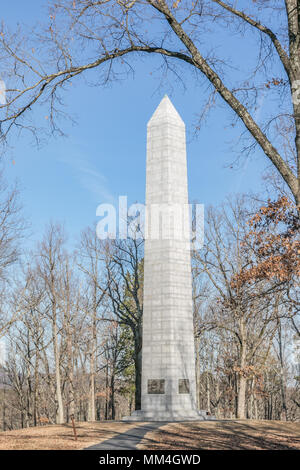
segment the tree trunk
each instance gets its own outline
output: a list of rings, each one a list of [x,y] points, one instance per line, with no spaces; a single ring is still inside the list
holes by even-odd
[[[65,285],[64,289],[66,298],[65,315],[66,347],[67,345],[67,380],[68,402],[68,416],[67,418],[69,422],[71,417],[75,418],[75,404],[74,381],[74,375],[73,352],[73,331],[71,311],[70,298],[71,292],[70,294],[69,266],[68,259],[66,265],[66,274]]]
[[[247,412],[247,418],[250,419],[254,419],[254,411],[255,393],[255,382],[254,377],[251,381],[250,389],[250,393],[249,406]]]
[[[254,397],[254,419],[257,420],[258,420],[258,401],[256,397]]]
[[[196,359],[196,365],[195,363],[196,371],[196,398],[197,408],[200,409],[200,367],[199,348],[199,342],[200,340],[198,336],[195,339]]]
[[[216,400],[217,402],[216,409],[215,413],[217,418],[220,418],[220,387],[219,376],[217,376],[216,381]]]
[[[210,398],[210,376],[208,372],[207,371],[206,377],[207,393],[207,412],[211,413]]]
[[[295,145],[296,149],[298,188],[296,194],[294,194],[299,214],[300,216],[300,89],[300,66],[299,45],[300,37],[299,14],[299,0],[286,0],[285,3],[287,15],[289,32],[289,47],[290,69],[289,79],[292,95],[292,99],[295,123]]]
[[[280,371],[280,381],[281,403],[281,409],[280,418],[283,422],[287,420],[287,415],[286,394],[286,388],[284,372],[283,350],[282,343],[282,333],[280,320],[278,318],[278,341],[279,349]]]
[[[90,365],[89,396],[89,403],[88,420],[91,421],[95,421],[96,419],[95,395],[95,357],[93,353],[94,352],[91,352],[90,359]]]
[[[238,397],[237,414],[237,418],[240,419],[245,419],[245,407],[246,395],[246,391],[247,379],[241,375],[239,380]]]
[[[6,386],[5,384],[3,390],[2,395],[2,400],[3,398],[2,404],[2,420],[3,424],[2,429],[4,432],[6,429],[6,396],[5,389],[6,391]]]
[[[67,345],[68,355],[68,392],[69,414],[69,418],[72,416],[76,417],[75,416],[75,409],[74,388],[74,380],[73,361],[72,340],[71,333],[69,330],[68,333]]]
[[[242,340],[240,351],[240,371],[238,383],[237,409],[237,419],[245,419],[245,413],[246,395],[247,379],[244,374],[244,370],[246,363],[246,351],[245,342]],[[240,327],[241,335],[242,338],[244,337],[244,324],[242,323]]]
[[[33,422],[34,426],[37,426],[38,418],[38,402],[39,382],[39,353],[37,349],[36,354],[35,362],[34,375],[34,388],[33,407]]]
[[[57,405],[56,418],[56,424],[64,424],[64,419],[63,402],[61,388],[61,380],[59,355],[59,351],[57,334],[56,315],[53,322],[53,339],[54,349],[55,369],[56,391],[56,401]]]
[[[209,64],[202,55],[190,37],[185,31],[181,23],[173,15],[166,2],[155,2],[154,7],[163,14],[176,35],[189,51],[191,56],[183,54],[181,58],[199,69],[208,79],[223,99],[233,110],[242,121],[246,127],[280,174],[290,189],[296,201],[300,196],[299,173],[296,177],[291,168],[281,156],[255,121],[245,106],[241,103],[230,89],[226,87],[217,73],[211,68]],[[285,0],[289,5],[289,24],[290,52],[292,71],[292,76],[296,77],[294,89],[298,84],[297,82],[300,70],[298,49],[299,45],[298,9],[297,0]],[[295,119],[296,129],[300,129],[300,119],[298,106],[296,104],[295,113],[296,117],[298,111],[298,121]],[[298,133],[296,136],[296,147],[299,142],[300,137]],[[300,166],[298,158],[298,171]]]
[[[97,334],[97,311],[96,307],[97,299],[97,286],[95,281],[94,283],[94,299],[93,303],[94,305],[93,309],[92,326],[92,338],[91,342],[90,363],[90,372],[89,395],[89,413],[88,417],[89,421],[96,421],[95,387],[96,365]]]
[[[106,368],[105,383],[105,420],[108,420],[108,406],[109,396],[108,394],[109,390],[108,373],[108,357],[107,360]]]
[[[135,410],[141,410],[141,385],[142,363],[142,326],[138,325],[134,332],[134,341],[135,349],[134,353],[135,371]]]
[[[116,419],[115,418],[115,376],[114,367],[113,369],[110,381],[110,415],[112,420]]]

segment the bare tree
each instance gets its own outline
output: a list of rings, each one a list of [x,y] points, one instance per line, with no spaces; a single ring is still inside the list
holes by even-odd
[[[140,409],[141,405],[141,384],[142,362],[142,338],[143,294],[143,240],[129,239],[125,241],[119,240],[115,240],[113,244],[107,246],[106,257],[105,261],[107,277],[107,294],[110,300],[111,308],[114,315],[114,319],[122,325],[126,325],[131,329],[134,340],[135,387],[135,409]]]
[[[63,386],[66,398],[66,416],[68,422],[72,416],[75,417],[76,401],[76,396],[74,370],[74,362],[76,355],[76,345],[81,334],[84,328],[84,308],[82,296],[82,291],[79,278],[76,275],[74,257],[65,252],[60,260],[61,266],[61,275],[58,279],[59,285],[59,305],[62,317],[61,335],[61,348],[60,361],[64,369],[64,381]]]
[[[192,3],[188,0],[101,0],[61,0],[49,4],[49,22],[45,27],[34,32],[23,33],[19,31],[10,35],[4,26],[0,34],[1,44],[0,55],[3,66],[7,71],[7,103],[2,106],[2,137],[6,137],[12,128],[19,130],[24,128],[35,133],[36,128],[29,118],[29,112],[37,103],[48,102],[49,110],[46,116],[53,132],[62,132],[56,119],[57,115],[66,116],[62,108],[62,94],[75,78],[85,74],[93,84],[100,86],[127,74],[134,70],[129,57],[136,55],[155,54],[161,57],[164,70],[174,72],[176,77],[181,79],[177,65],[182,65],[185,75],[190,67],[197,77],[203,77],[211,85],[212,93],[208,100],[207,109],[215,102],[214,95],[220,96],[227,104],[235,117],[250,134],[253,144],[258,144],[293,196],[298,207],[300,203],[300,169],[299,162],[300,140],[300,108],[299,89],[300,75],[299,52],[300,35],[299,18],[300,0],[257,0],[239,10],[234,3],[220,0],[196,0]],[[225,34],[238,34],[247,49],[252,34],[257,44],[255,64],[251,64],[245,52],[244,56],[246,73],[241,79],[236,75],[229,78],[225,71],[235,63],[232,51],[226,51],[224,39],[218,32]],[[294,137],[291,159],[285,155],[275,127],[282,115],[288,118]],[[276,108],[272,116],[261,123],[253,116],[259,99],[263,91],[270,90],[271,101],[277,96]],[[211,47],[219,45],[221,40],[223,54],[219,57],[211,52]],[[86,74],[94,69],[98,71],[96,75]]]
[[[247,227],[245,223],[245,213],[242,203],[231,204],[227,211],[223,208],[220,212],[210,210],[206,219],[207,230],[206,235],[207,240],[203,252],[195,253],[195,260],[201,273],[206,275],[216,295],[215,301],[211,301],[206,313],[198,324],[199,334],[205,330],[225,330],[231,336],[236,353],[236,357],[231,366],[232,372],[237,378],[237,395],[236,412],[238,418],[246,418],[246,400],[247,384],[250,378],[263,368],[265,359],[268,355],[277,327],[276,316],[274,316],[274,305],[270,297],[266,293],[270,287],[261,282],[257,283],[249,289],[236,289],[232,283],[235,273],[239,272],[240,266],[247,264],[248,260],[240,248]]]
[[[59,332],[61,325],[59,316],[60,288],[60,280],[62,275],[61,270],[61,264],[63,253],[63,245],[65,238],[62,227],[51,223],[47,229],[43,240],[40,245],[40,250],[38,264],[38,271],[41,279],[44,285],[47,305],[47,313],[52,325],[52,342],[54,354],[55,368],[55,373],[56,389],[55,389],[57,409],[57,423],[61,425],[64,421],[64,410],[62,394],[61,369],[59,342]]]
[[[15,280],[13,275],[11,269],[20,259],[22,252],[21,245],[21,241],[28,226],[21,214],[21,207],[19,197],[19,191],[17,185],[10,187],[6,183],[3,170],[0,173],[0,337],[5,334],[16,320],[20,313],[20,309],[16,308],[16,304],[13,299],[14,307],[8,301],[10,296],[9,289]],[[20,289],[19,295],[22,299],[22,293],[26,285],[26,282]]]
[[[135,386],[135,403],[136,409],[140,409],[141,389],[142,349],[143,279],[143,239],[128,238],[124,240],[99,240],[96,235],[96,231],[90,229],[82,234],[80,269],[87,275],[91,282],[93,303],[93,325],[96,321],[98,308],[101,303],[101,318],[106,321],[128,326],[132,332],[134,340]],[[92,344],[96,344],[95,331],[94,327],[94,340]]]
[[[98,346],[97,329],[101,316],[100,309],[101,307],[103,316],[103,301],[106,291],[103,287],[103,279],[100,278],[104,276],[103,269],[103,254],[100,248],[99,240],[97,237],[95,229],[89,228],[82,233],[77,261],[80,269],[85,273],[89,291],[89,301],[86,308],[89,318],[89,329],[90,333],[88,342],[89,346],[90,368],[89,403],[89,421],[96,421],[96,407],[95,398],[96,388],[97,356]]]

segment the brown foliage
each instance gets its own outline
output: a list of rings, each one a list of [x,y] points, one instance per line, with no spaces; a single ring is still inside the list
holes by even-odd
[[[243,269],[236,275],[232,278],[232,288],[238,288],[247,283],[262,279],[267,279],[278,281],[281,283],[290,281],[300,276],[300,240],[299,236],[300,222],[296,207],[284,196],[273,202],[269,200],[267,205],[260,208],[258,212],[249,220],[250,231],[246,236],[242,244],[243,249],[254,252],[250,265]]]

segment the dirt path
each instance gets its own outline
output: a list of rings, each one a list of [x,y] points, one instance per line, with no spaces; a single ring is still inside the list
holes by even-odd
[[[85,450],[132,450],[137,449],[137,446],[146,434],[150,432],[155,432],[159,428],[165,424],[163,423],[147,423],[138,426],[132,429],[130,429],[100,443],[86,448]]]

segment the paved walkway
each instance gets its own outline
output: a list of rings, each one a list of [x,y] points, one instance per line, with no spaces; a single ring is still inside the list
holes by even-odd
[[[142,440],[145,434],[166,424],[167,423],[161,422],[154,422],[150,423],[147,423],[130,429],[123,433],[117,435],[100,443],[86,448],[85,450],[129,450],[136,449],[137,444]]]

